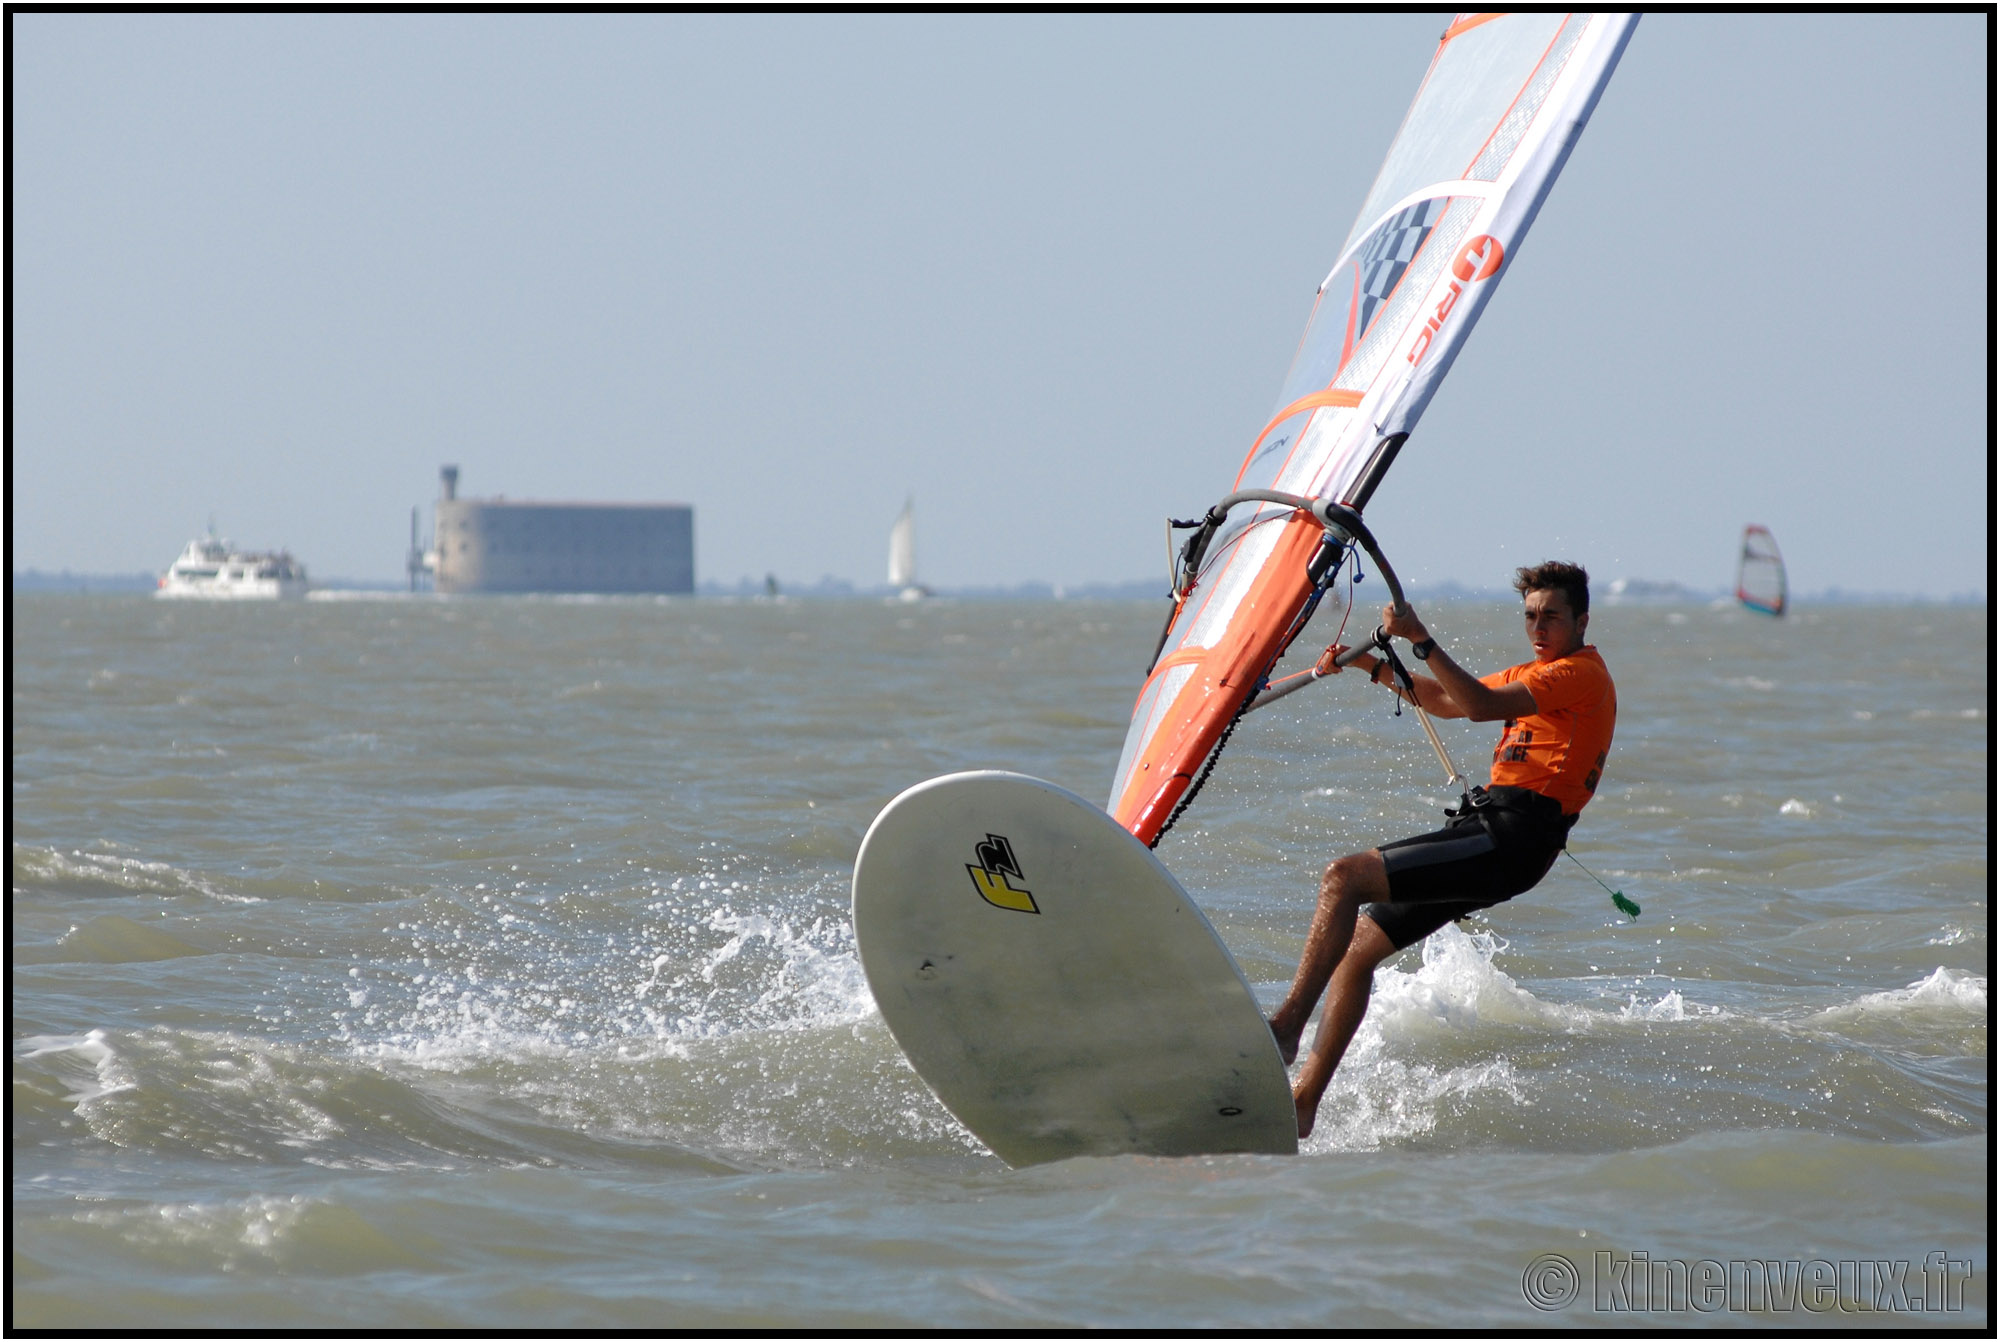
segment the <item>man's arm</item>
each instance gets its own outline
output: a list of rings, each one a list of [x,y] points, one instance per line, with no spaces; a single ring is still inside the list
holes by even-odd
[[[1536,703],[1526,685],[1518,682],[1492,688],[1461,667],[1439,646],[1434,645],[1424,666],[1435,674],[1437,686],[1459,711],[1449,714],[1424,702],[1425,710],[1440,716],[1464,717],[1474,721],[1508,720],[1536,713]],[[1383,627],[1390,635],[1403,637],[1416,644],[1431,637],[1412,607],[1399,613],[1392,607],[1384,607]]]
[[[1387,684],[1400,698],[1416,703],[1433,716],[1444,718],[1462,718],[1468,715],[1438,681],[1417,671],[1411,671],[1416,696],[1407,692],[1391,670],[1387,669],[1385,659],[1372,655],[1356,659],[1351,668],[1366,673],[1372,683]],[[1320,675],[1337,674],[1341,669],[1335,659],[1348,650],[1346,645],[1334,644],[1323,653],[1317,665]]]
[[[1435,678],[1412,670],[1415,693],[1413,701],[1435,717],[1485,721],[1506,720],[1530,715],[1538,711],[1527,685],[1517,682],[1496,688],[1488,686],[1458,665],[1441,647],[1434,647],[1423,668],[1435,673]],[[1398,616],[1392,608],[1384,608],[1383,627],[1389,633],[1419,643],[1430,636],[1412,609]],[[1389,670],[1377,674],[1384,660],[1373,656],[1357,660],[1355,665],[1366,669],[1373,680],[1388,680],[1401,698],[1412,700]],[[1323,654],[1318,666],[1322,675],[1339,670],[1333,661],[1345,649],[1337,645]]]
[[[1480,722],[1514,719],[1535,714],[1536,706],[1531,693],[1524,683],[1516,682],[1495,688],[1487,685],[1462,668],[1440,647],[1434,647],[1425,666],[1435,673],[1437,679],[1417,678],[1420,689],[1426,685],[1434,687],[1439,697],[1451,705],[1451,710],[1434,706],[1420,696],[1419,700],[1428,712],[1440,717],[1461,717]],[[1428,635],[1420,634],[1417,642]]]

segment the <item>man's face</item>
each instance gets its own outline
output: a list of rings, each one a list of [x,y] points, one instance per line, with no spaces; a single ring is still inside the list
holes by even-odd
[[[1539,662],[1548,662],[1571,654],[1583,648],[1588,616],[1578,617],[1573,614],[1567,596],[1559,589],[1531,589],[1524,595],[1524,618],[1526,630]]]

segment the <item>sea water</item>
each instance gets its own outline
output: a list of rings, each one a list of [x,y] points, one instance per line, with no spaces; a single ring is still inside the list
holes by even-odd
[[[908,1067],[867,994],[848,915],[851,864],[870,819],[901,788],[953,769],[1011,768],[1102,799],[1165,602],[362,598],[257,607],[51,593],[12,602],[12,1304],[16,1326],[92,1328],[1413,1328],[1728,1325],[1989,1326],[1990,650],[1985,606],[1806,606],[1778,621],[1730,607],[1601,606],[1589,631],[1617,678],[1622,713],[1608,770],[1570,846],[1591,873],[1644,906],[1635,922],[1567,858],[1536,890],[1395,958],[1300,1156],[1083,1159],[1012,1171],[957,1125]],[[1328,859],[1436,825],[1452,797],[1414,719],[1356,675],[1318,685],[1244,721],[1208,786],[1157,851],[1207,913],[1268,1008],[1283,994]],[[1528,657],[1510,598],[1420,605],[1455,658],[1484,671]],[[1440,724],[1459,765],[1482,777],[1496,726]],[[1325,611],[1288,666],[1335,636]]]

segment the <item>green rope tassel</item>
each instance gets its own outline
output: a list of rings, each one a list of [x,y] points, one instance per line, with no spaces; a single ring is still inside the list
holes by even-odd
[[[1629,898],[1621,891],[1613,890],[1598,878],[1565,848],[1564,851],[1581,870],[1610,894],[1614,906],[1621,912],[1636,920],[1641,912],[1641,906]]]

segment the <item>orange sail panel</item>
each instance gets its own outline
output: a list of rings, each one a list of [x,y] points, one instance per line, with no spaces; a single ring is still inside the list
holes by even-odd
[[[1376,449],[1412,431],[1509,263],[1576,141],[1636,24],[1636,14],[1467,14],[1449,26],[1337,260],[1320,289],[1306,330],[1271,417],[1241,460],[1232,486],[1363,505],[1391,454]],[[1317,521],[1281,503],[1238,505],[1214,535],[1178,607],[1137,700],[1107,807],[1116,820],[1149,844],[1157,841],[1310,610],[1315,591],[1306,570],[1324,534]]]

